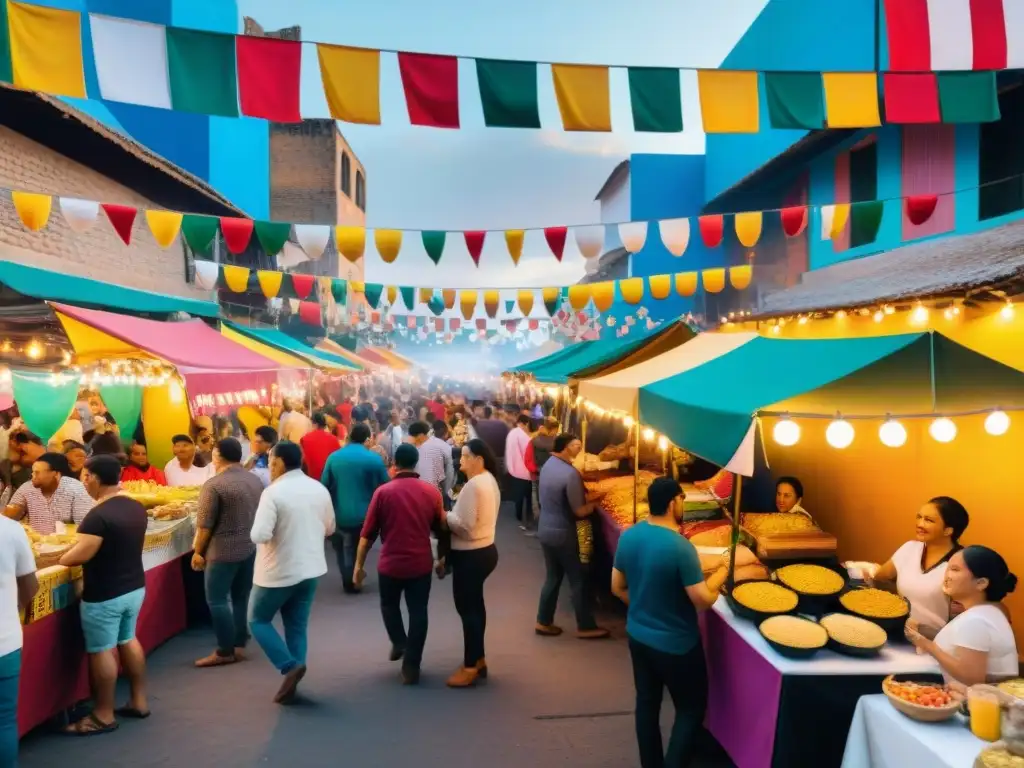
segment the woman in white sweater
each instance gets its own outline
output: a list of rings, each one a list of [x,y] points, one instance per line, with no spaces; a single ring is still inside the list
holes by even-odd
[[[501,498],[500,489],[495,478],[496,462],[494,455],[481,439],[471,439],[463,447],[459,467],[468,479],[458,496],[453,509],[447,513],[447,523],[452,535],[450,558],[453,572],[453,590],[455,605],[463,624],[464,640],[464,664],[446,681],[449,687],[469,687],[487,675],[484,647],[486,612],[484,597],[484,582],[494,570],[499,559],[495,543],[495,529]]]

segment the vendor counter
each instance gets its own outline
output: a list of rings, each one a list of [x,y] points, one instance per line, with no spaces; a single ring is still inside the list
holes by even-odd
[[[19,737],[89,696],[87,666],[76,595],[76,581],[80,576],[80,570],[57,565],[41,569],[38,573],[40,589],[26,617],[17,717]],[[143,557],[146,574],[146,594],[137,625],[137,637],[147,653],[185,629],[187,621],[185,588],[182,573],[182,557],[191,550],[195,527],[193,518],[162,522],[151,522]]]

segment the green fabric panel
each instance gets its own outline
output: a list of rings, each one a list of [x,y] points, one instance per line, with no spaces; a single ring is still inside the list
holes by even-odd
[[[942,120],[946,123],[977,123],[998,121],[1001,116],[997,92],[996,72],[990,71],[968,72],[940,72],[937,77]]]
[[[426,251],[429,258],[436,264],[438,264],[443,254],[446,237],[446,231],[422,231],[421,236],[423,246]]]
[[[166,27],[168,71],[172,105],[174,110],[229,117],[239,117],[236,74],[235,36],[176,27]]]
[[[188,246],[194,253],[208,256],[212,256],[212,247],[213,241],[219,230],[219,221],[217,217],[195,214],[185,214],[182,219],[181,232]]]
[[[400,286],[399,291],[404,305],[409,312],[413,311],[416,305],[416,288],[409,286]]]
[[[7,2],[4,0],[0,5],[0,81],[8,83],[13,83],[13,73],[7,10]]]
[[[266,254],[273,256],[278,254],[283,248],[291,233],[291,224],[287,222],[263,221],[257,220],[254,225],[256,236]]]
[[[42,301],[57,301],[84,307],[133,313],[168,314],[178,312],[185,312],[198,317],[216,318],[219,314],[219,305],[214,302],[154,293],[120,286],[91,279],[0,260],[0,282],[19,294]]]
[[[929,344],[927,334],[918,333],[868,338],[799,340],[759,338],[691,370],[642,387],[639,393],[640,420],[665,435],[676,445],[720,466],[727,465],[743,440],[757,411],[828,385],[915,344]]]
[[[69,416],[78,396],[80,381],[79,377],[69,377],[62,383],[54,383],[49,372],[44,374],[12,371],[13,395],[21,416],[29,430],[41,438],[44,444],[59,430]]]
[[[487,127],[541,128],[538,103],[537,64],[532,62],[477,59],[476,64],[478,82],[485,123]]]
[[[664,68],[630,67],[628,73],[630,100],[635,132],[682,132],[683,126],[680,74],[678,69]]]
[[[229,327],[241,334],[286,353],[294,355],[314,364],[326,363],[334,367],[340,368],[359,369],[353,362],[332,353],[314,348],[275,328],[257,328],[229,323]]]
[[[764,76],[765,87],[770,124],[774,129],[801,129],[810,130],[823,129],[825,125],[825,107],[822,80],[820,73],[786,72],[787,73],[767,72]]]
[[[348,288],[347,281],[339,278],[333,278],[331,285],[331,293],[336,303],[343,305],[347,303]]]
[[[100,386],[100,392],[103,402],[109,410],[119,428],[119,433],[123,441],[130,441],[132,436],[135,432],[141,416],[143,389],[139,384],[110,384]]]
[[[569,354],[571,350],[576,348],[579,344],[564,347],[555,352],[545,356],[509,369],[511,373],[522,372],[528,372],[535,368],[551,364],[564,357]],[[579,342],[583,344],[594,343],[592,342]]]
[[[876,240],[884,212],[884,201],[875,200],[851,204],[850,216],[850,247],[855,247],[872,243]]]
[[[663,325],[653,330],[625,337],[596,341],[587,346],[579,354],[568,360],[561,361],[551,366],[549,370],[566,379],[586,375],[592,375],[613,364],[644,346],[654,337],[659,335],[668,329],[670,325]]]
[[[384,287],[382,284],[370,283],[364,283],[364,296],[369,306],[373,309],[377,309],[383,294]]]

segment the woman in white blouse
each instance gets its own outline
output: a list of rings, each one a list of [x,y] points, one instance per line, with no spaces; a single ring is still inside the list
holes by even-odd
[[[464,642],[464,665],[446,681],[449,687],[469,687],[487,675],[484,647],[486,612],[484,597],[484,582],[494,570],[499,559],[495,543],[495,528],[502,495],[495,477],[496,463],[494,455],[481,439],[471,439],[463,447],[459,467],[468,480],[461,490],[452,510],[447,513],[447,523],[452,535],[450,558],[453,574],[453,590],[455,605],[463,624]]]
[[[963,606],[964,611],[953,619],[931,641],[921,634],[913,620],[909,621],[905,632],[908,639],[920,650],[935,657],[948,681],[966,686],[1016,677],[1020,670],[1014,634],[1001,601],[1016,588],[1017,577],[1010,572],[1004,558],[993,550],[982,546],[969,546],[950,557],[945,575],[944,588],[949,598]]]

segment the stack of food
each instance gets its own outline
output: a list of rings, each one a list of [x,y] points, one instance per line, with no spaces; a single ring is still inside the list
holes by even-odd
[[[821,617],[820,624],[827,632],[833,649],[841,653],[856,656],[872,656],[878,653],[887,641],[886,631],[875,623],[853,615],[836,613]]]
[[[885,629],[901,629],[910,611],[909,605],[906,600],[898,595],[876,588],[853,589],[840,597],[840,604],[848,612],[879,624]]]
[[[23,528],[31,544],[36,563],[37,570],[58,564],[61,556],[77,542],[77,536],[74,528],[69,526],[67,531],[62,534],[53,534],[43,535],[38,533],[26,524],[23,523]]]
[[[828,643],[829,637],[825,629],[816,622],[790,615],[778,615],[765,619],[759,626],[760,633],[776,651],[787,657],[803,659],[809,658]]]
[[[161,485],[148,481],[129,481],[122,484],[122,494],[140,502],[148,509],[162,506],[177,501],[197,501],[199,494],[200,486],[184,486],[176,487]]]
[[[634,523],[634,477],[630,475],[618,475],[584,483],[588,494],[600,496],[599,502],[602,509],[609,514],[620,528],[625,529]],[[647,471],[640,471],[636,479],[636,522],[645,519],[649,513],[649,507],[647,503],[647,492],[657,475]]]
[[[1024,768],[1024,755],[1011,751],[1005,744],[997,743],[981,751],[975,762],[975,768]]]
[[[767,535],[819,530],[813,521],[804,515],[789,513],[744,513],[741,517],[741,525],[756,538]]]
[[[193,501],[189,501],[178,499],[149,509],[147,514],[155,520],[162,521],[183,519],[193,513],[197,508],[197,502]]]
[[[759,623],[765,619],[775,615],[792,613],[798,606],[798,595],[784,586],[767,581],[754,581],[739,582],[728,596],[729,603],[737,615]]]

